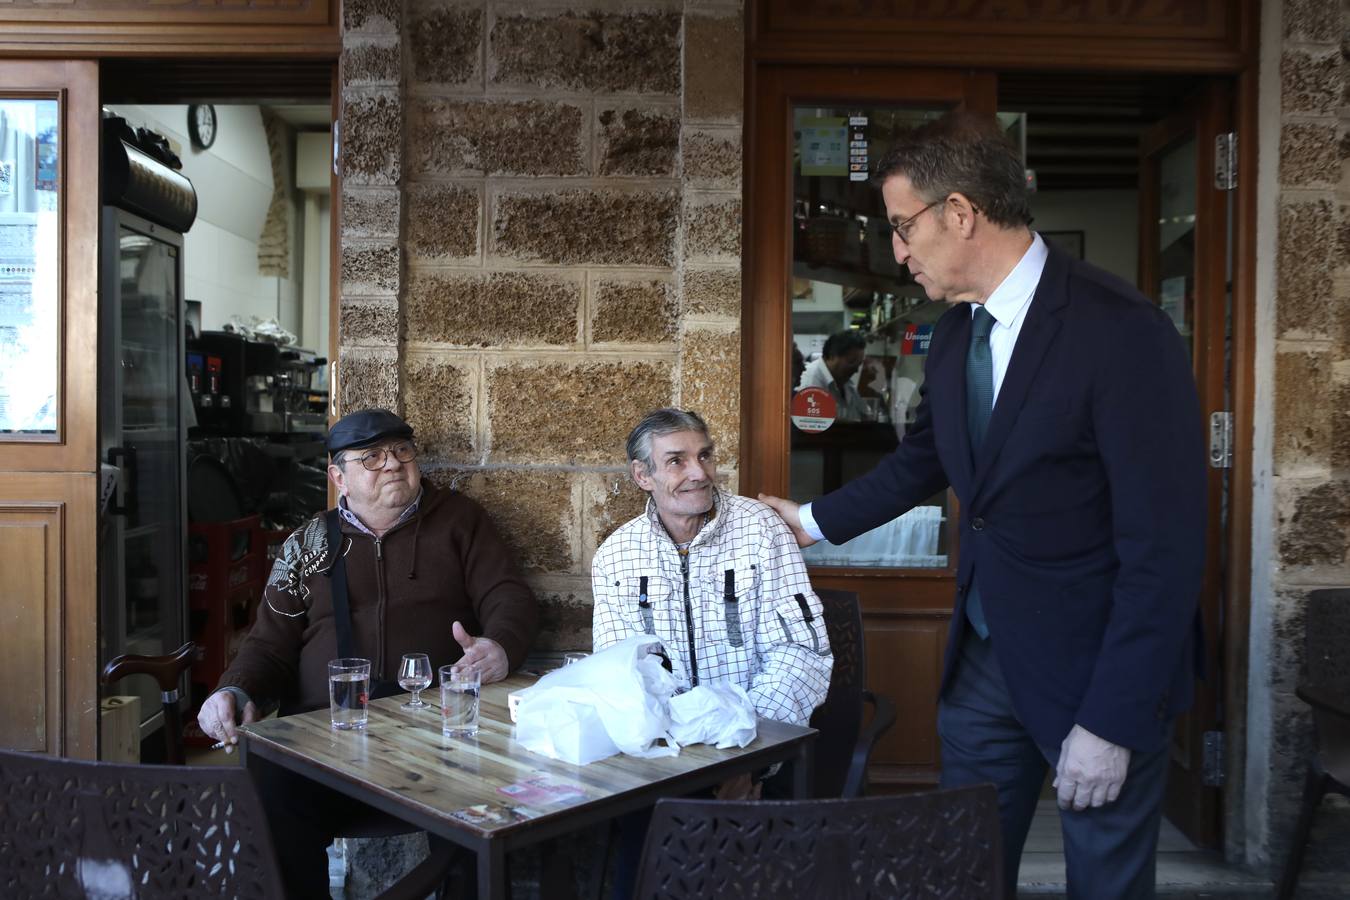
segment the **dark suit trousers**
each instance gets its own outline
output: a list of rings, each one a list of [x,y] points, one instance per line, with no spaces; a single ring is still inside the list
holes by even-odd
[[[965,623],[952,623],[966,631],[957,668],[939,706],[939,733],[942,749],[942,788],[989,782],[998,787],[1007,897],[1015,897],[1020,857],[1047,772],[1056,765],[1061,747],[1038,747],[1017,718],[991,639],[981,640]],[[1068,878],[1068,897],[1095,900],[1138,900],[1155,897],[1155,862],[1168,755],[1166,748],[1153,753],[1132,753],[1127,778],[1117,801],[1096,809],[1060,811]]]

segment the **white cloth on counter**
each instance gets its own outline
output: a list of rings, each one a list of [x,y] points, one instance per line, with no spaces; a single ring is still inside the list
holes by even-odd
[[[713,744],[719,749],[748,746],[757,736],[757,718],[754,706],[747,692],[735,683],[723,681],[701,684],[684,693],[675,696],[670,700],[671,734],[682,746],[697,743]]]
[[[943,508],[936,506],[919,506],[895,519],[839,545],[822,541],[803,550],[802,555],[809,565],[862,565],[896,567],[944,567],[947,563],[947,555],[938,553]]]

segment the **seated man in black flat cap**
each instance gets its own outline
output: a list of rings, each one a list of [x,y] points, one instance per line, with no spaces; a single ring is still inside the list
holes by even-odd
[[[334,424],[328,436],[329,476],[341,495],[336,508],[316,516],[289,537],[273,567],[254,626],[197,717],[203,732],[230,745],[237,744],[236,719],[251,723],[264,711],[277,707],[281,715],[325,707],[328,702],[327,662],[341,656],[370,659],[372,697],[398,692],[397,672],[403,653],[427,652],[434,668],[465,660],[480,670],[484,684],[501,679],[522,663],[538,629],[536,599],[513,565],[509,551],[483,509],[468,497],[421,482],[412,427],[389,410],[371,409],[350,413]],[[325,848],[343,828],[356,804],[305,781],[277,774],[261,786],[290,897],[327,896]],[[376,815],[362,807],[360,818]]]

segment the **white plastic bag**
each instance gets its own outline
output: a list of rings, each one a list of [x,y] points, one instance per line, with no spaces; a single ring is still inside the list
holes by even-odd
[[[671,699],[670,708],[672,723],[670,730],[672,737],[682,745],[701,743],[714,744],[717,748],[744,747],[753,741],[757,734],[757,714],[747,692],[740,686],[730,682],[714,682],[699,685]]]
[[[621,752],[646,758],[678,755],[679,746],[670,736],[669,702],[676,683],[653,651],[660,643],[654,636],[634,636],[578,662],[545,675],[535,685],[519,693],[514,740],[528,750],[576,764],[584,764]]]

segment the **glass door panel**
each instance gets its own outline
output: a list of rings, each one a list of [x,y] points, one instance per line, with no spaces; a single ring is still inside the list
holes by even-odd
[[[1157,267],[1156,282],[1152,287],[1163,309],[1172,319],[1192,356],[1195,305],[1197,180],[1197,144],[1193,135],[1160,154],[1157,163],[1158,178]]]
[[[789,497],[807,502],[867,472],[896,447],[914,420],[932,326],[947,305],[931,301],[896,260],[880,192],[867,180],[869,170],[889,147],[895,133],[945,113],[945,108],[797,106],[793,110],[793,243],[791,279],[792,392],[798,414],[809,396],[814,396],[820,415],[793,418],[789,449]],[[950,564],[949,494],[945,491],[896,519],[840,546],[822,542],[803,551],[807,562],[816,566],[946,569]]]
[[[159,655],[171,652],[182,643],[186,592],[184,566],[184,469],[182,291],[181,236],[119,209],[104,207],[102,311],[104,315],[101,389],[104,461],[118,473],[118,483],[109,511],[109,537],[104,546],[103,661],[121,653]],[[159,692],[151,679],[128,679],[110,688],[115,693],[140,695],[142,727],[160,711]]]
[[[55,99],[0,98],[0,439],[55,439],[57,434],[60,330],[60,272],[62,255],[58,179],[62,169],[59,150],[61,144],[59,103]]]

